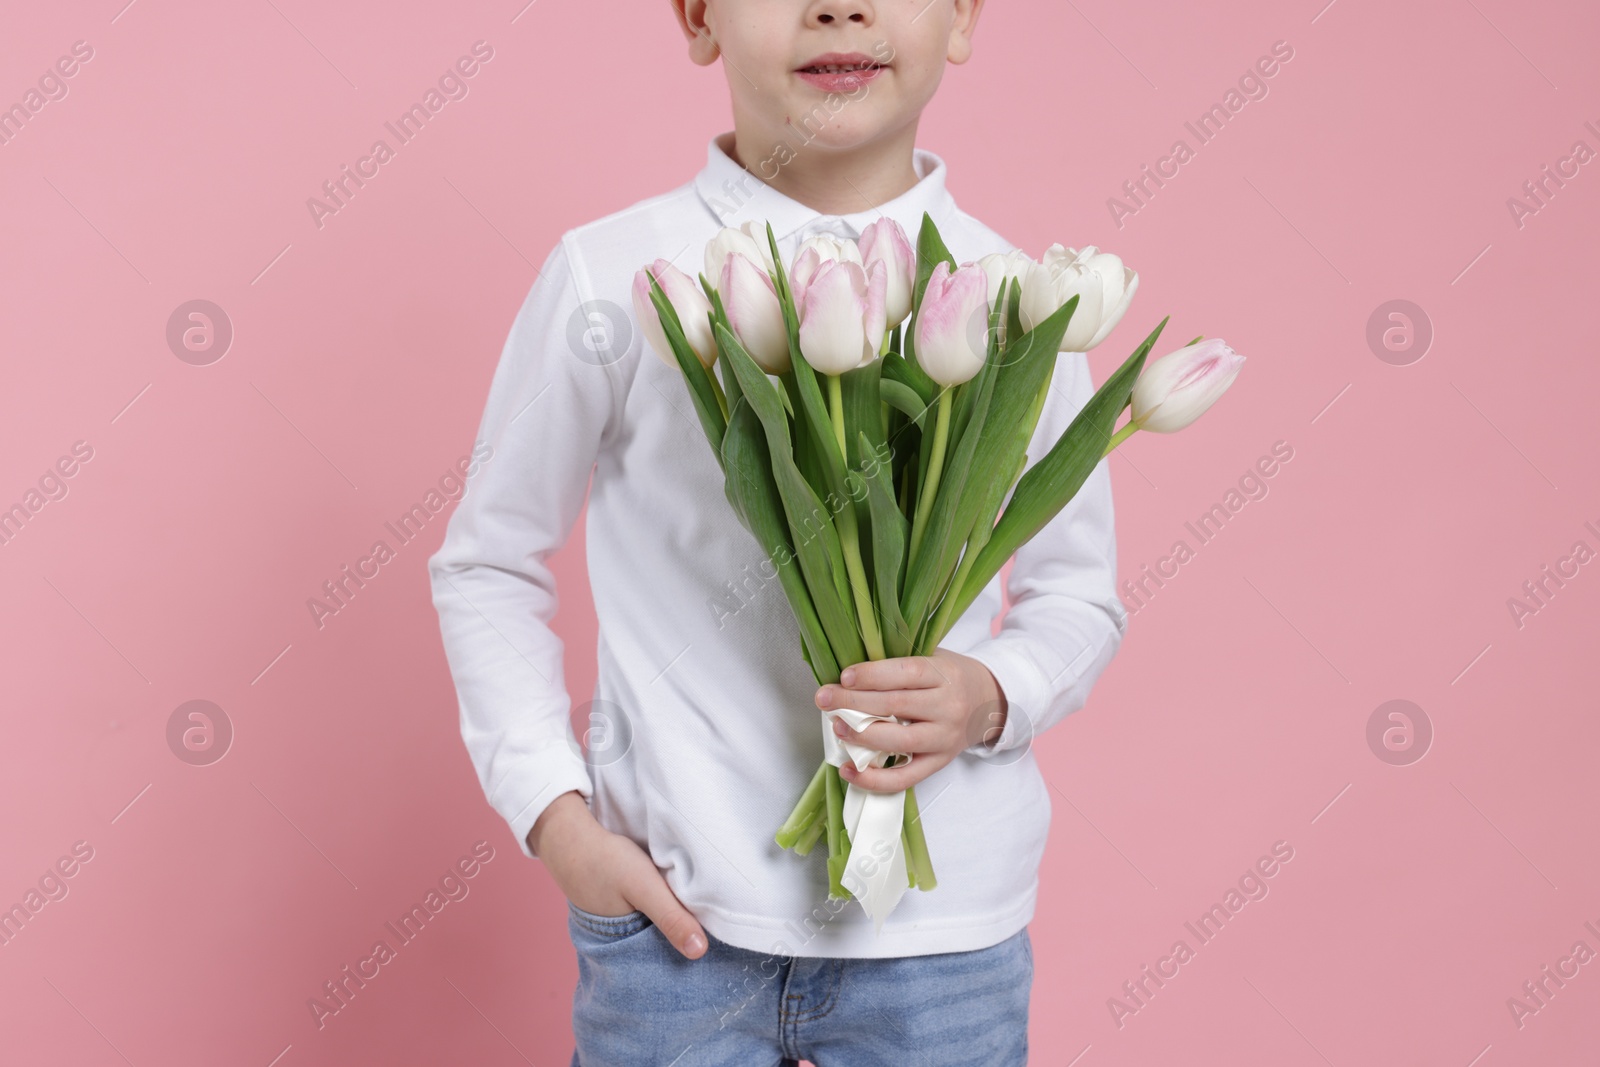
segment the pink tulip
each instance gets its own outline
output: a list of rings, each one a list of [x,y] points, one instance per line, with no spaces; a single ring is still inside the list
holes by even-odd
[[[800,244],[789,272],[791,288],[797,308],[801,304],[805,287],[823,264],[834,261],[850,262],[865,267],[860,250],[854,240],[827,234],[818,234],[807,238]]]
[[[868,269],[847,260],[826,260],[808,278],[799,310],[800,318],[799,340],[802,355],[815,370],[825,374],[838,375],[864,365],[877,356],[884,332],[886,272],[881,262]]]
[[[764,269],[739,252],[732,252],[725,259],[718,289],[730,327],[756,363],[768,374],[782,374],[790,369],[789,336],[773,281]]]
[[[632,289],[632,300],[636,318],[646,338],[659,357],[672,369],[679,368],[652,300],[649,276],[653,276],[664,292],[676,313],[688,344],[703,364],[709,368],[716,360],[717,350],[710,322],[711,305],[699,286],[682,271],[664,259],[657,259],[646,268],[636,273]]]
[[[1245,359],[1220,339],[1213,338],[1187,346],[1160,358],[1146,366],[1134,385],[1131,400],[1131,422],[1143,430],[1158,432],[1175,432],[1189,425],[1208,409],[1230,386],[1238,374]]]
[[[876,262],[882,262],[886,270],[886,321],[892,326],[902,323],[911,313],[915,271],[915,254],[904,230],[892,219],[883,217],[870,224],[864,229],[858,242],[865,266],[869,268]]]
[[[929,376],[942,385],[951,386],[970,380],[981,370],[986,356],[989,313],[988,280],[985,269],[971,263],[952,272],[947,262],[940,261],[932,271],[917,315],[915,360]]]

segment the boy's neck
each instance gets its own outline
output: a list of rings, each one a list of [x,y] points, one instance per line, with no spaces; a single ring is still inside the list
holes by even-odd
[[[766,136],[736,127],[731,147],[723,142],[732,157],[771,188],[824,215],[849,215],[871,210],[905,193],[920,180],[913,161],[916,131],[915,122],[906,129],[852,150],[829,150],[808,143],[794,149],[786,139],[781,150]],[[767,176],[776,167],[776,175]]]

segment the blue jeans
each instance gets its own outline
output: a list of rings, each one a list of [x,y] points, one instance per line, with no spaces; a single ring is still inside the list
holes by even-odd
[[[783,957],[742,950],[708,935],[709,949],[700,960],[685,960],[642,912],[606,918],[569,906],[569,930],[579,962],[579,983],[574,997],[575,1067],[794,1067],[803,1058],[821,1067],[1018,1067],[1027,1059],[1027,1018],[1034,960],[1026,929],[987,949],[920,956],[866,959]]]

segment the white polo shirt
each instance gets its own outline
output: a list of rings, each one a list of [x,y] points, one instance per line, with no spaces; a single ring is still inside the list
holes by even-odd
[[[506,819],[520,847],[543,808],[565,791],[578,790],[603,825],[646,848],[678,897],[713,936],[746,949],[784,955],[851,957],[905,956],[984,948],[1008,938],[1031,920],[1052,805],[1029,746],[1033,737],[1081,706],[1120,645],[1128,618],[1114,590],[1115,552],[1110,476],[1102,460],[1072,503],[1016,554],[1011,569],[990,583],[941,644],[985,662],[1007,695],[1006,729],[992,749],[972,748],[916,787],[938,888],[906,893],[878,936],[858,904],[828,903],[823,842],[804,858],[778,848],[772,838],[822,759],[821,726],[798,629],[772,566],[732,509],[681,375],[649,350],[630,308],[634,272],[659,256],[697,276],[705,244],[721,226],[770,221],[786,260],[813,233],[855,236],[881,214],[897,221],[914,242],[926,210],[959,263],[1014,247],[955,206],[938,156],[916,151],[917,185],[891,202],[826,217],[768,187],[726,155],[727,133],[709,144],[707,165],[690,183],[562,235],[519,309],[495,372],[477,437],[494,449],[452,514],[443,544],[429,562],[434,602],[459,699],[461,732],[489,802]],[[548,626],[559,604],[547,558],[566,542],[588,491],[587,565],[600,629],[587,751],[574,736],[559,639]],[[1084,354],[1061,355],[1028,453],[1031,463],[1047,451],[1095,389]],[[1004,576],[1011,607],[995,635]]]

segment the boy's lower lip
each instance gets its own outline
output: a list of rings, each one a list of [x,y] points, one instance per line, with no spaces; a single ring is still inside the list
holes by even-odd
[[[875,67],[829,73],[797,71],[798,76],[812,86],[826,92],[848,92],[853,91],[868,83],[880,74],[886,68]]]

